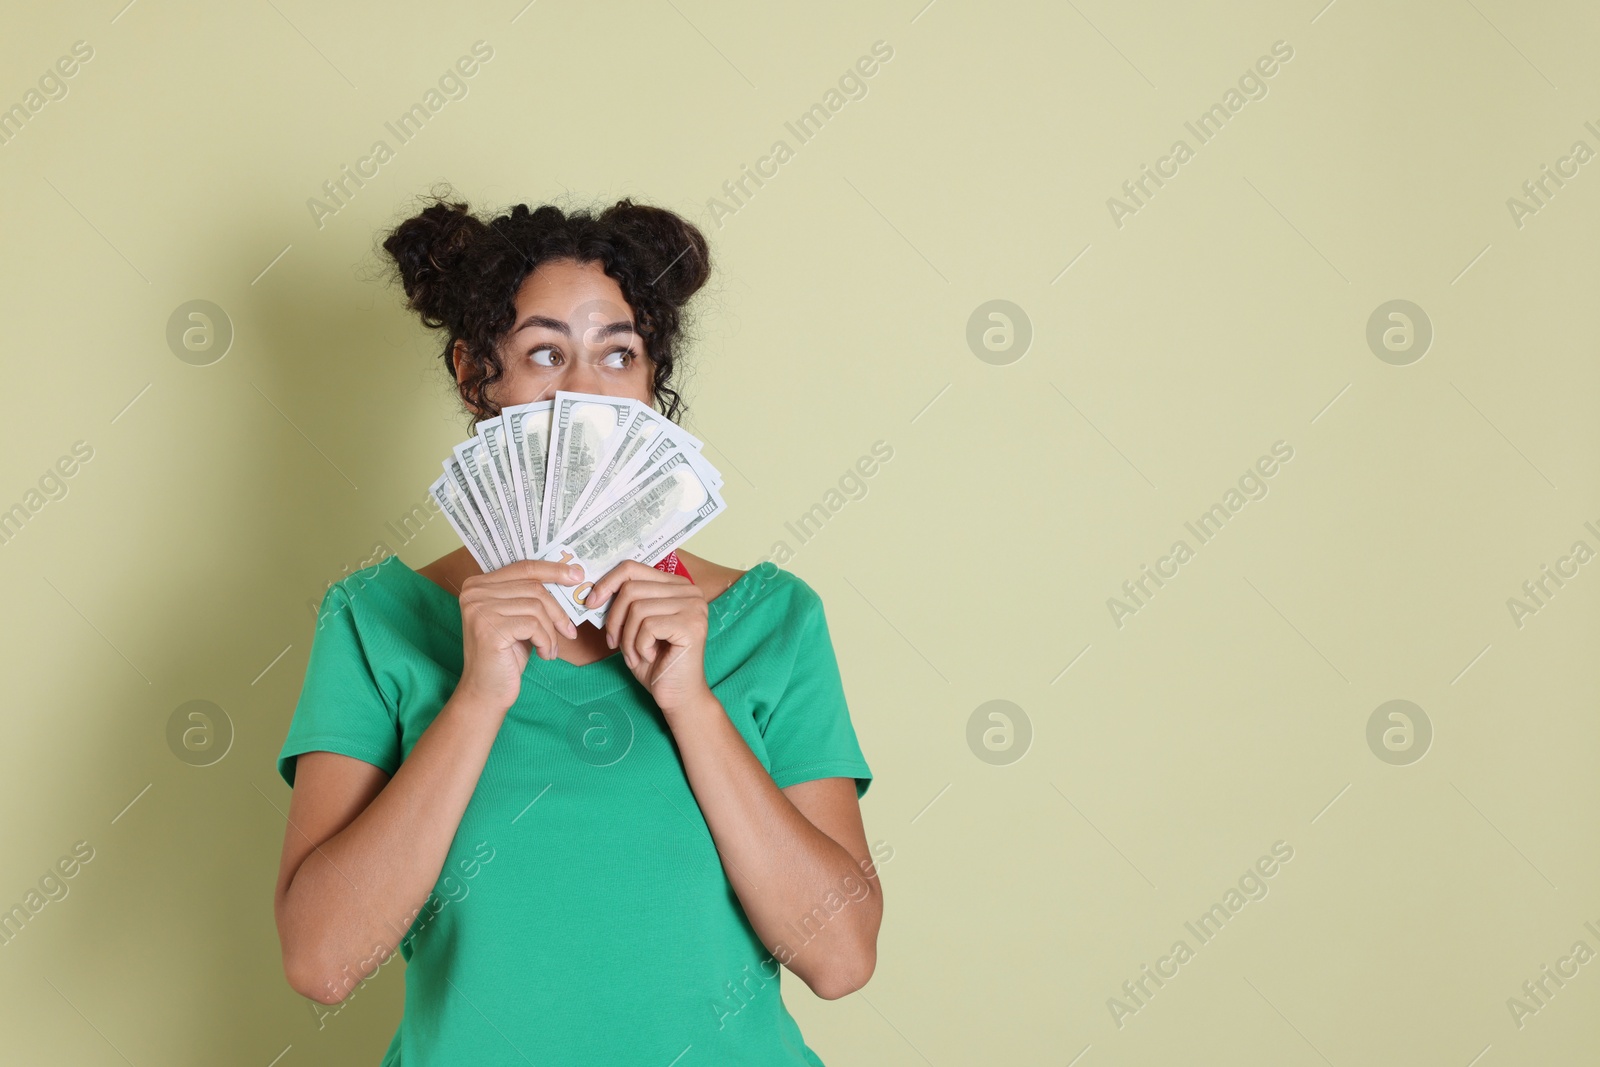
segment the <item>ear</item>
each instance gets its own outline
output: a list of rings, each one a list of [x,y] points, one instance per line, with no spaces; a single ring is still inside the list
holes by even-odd
[[[466,342],[460,339],[454,342],[453,353],[458,391],[464,405],[476,419],[485,418],[487,412],[471,402],[461,388],[467,380],[472,363]]]

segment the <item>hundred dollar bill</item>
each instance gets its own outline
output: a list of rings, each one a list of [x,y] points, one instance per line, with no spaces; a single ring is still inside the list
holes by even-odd
[[[683,426],[671,420],[653,408],[645,407],[646,414],[656,423],[658,430],[669,431],[690,448],[697,457],[704,452],[704,442]],[[715,487],[720,488],[723,483],[722,475],[707,462],[703,467],[711,475]],[[634,473],[640,469],[636,461],[630,460],[629,465]],[[631,473],[627,470],[621,470],[618,475],[625,478]]]
[[[465,488],[477,506],[478,514],[490,539],[494,544],[498,555],[508,562],[516,558],[513,549],[514,542],[504,513],[493,495],[494,491],[490,484],[488,470],[489,459],[484,451],[482,438],[474,437],[455,446],[453,452],[465,477]]]
[[[502,412],[510,452],[512,480],[517,522],[527,558],[536,558],[542,543],[540,536],[540,518],[546,478],[546,456],[548,449],[553,401],[540,401],[506,408]]]
[[[577,524],[592,500],[596,499],[631,460],[643,450],[646,441],[658,433],[660,428],[649,410],[641,406],[634,410],[624,430],[620,441],[603,465],[594,472],[567,516],[564,525],[570,527]]]
[[[610,484],[592,487],[579,504],[578,513],[569,519],[559,536],[564,536],[604,509],[644,474],[652,469],[673,452],[682,452],[696,466],[710,487],[720,490],[722,478],[689,442],[693,437],[672,423],[662,420],[643,440],[630,459],[616,472]]]
[[[453,488],[450,483],[448,474],[442,474],[429,488],[429,493],[478,565],[486,573],[497,568],[492,565],[491,558],[462,508]]]
[[[479,423],[478,436],[483,443],[484,466],[493,498],[492,504],[498,507],[505,518],[505,525],[510,541],[509,548],[514,559],[527,559],[527,547],[522,540],[512,477],[509,443],[503,414]]]
[[[471,527],[492,566],[486,569],[498,569],[510,561],[502,554],[489,532],[488,524],[471,492],[469,480],[456,455],[452,454],[443,464],[448,487],[455,496],[458,508]]]
[[[601,470],[592,478],[565,521],[565,529],[581,524],[585,515],[592,513],[594,506],[610,499],[634,477],[655,463],[645,454],[659,445],[663,432],[670,432],[672,439],[699,454],[704,444],[696,437],[649,406],[639,405],[623,434],[622,441]],[[720,488],[723,482],[720,474],[706,462],[704,469],[711,477],[713,487]]]
[[[620,442],[622,433],[640,403],[629,398],[557,391],[553,400],[551,432],[546,467],[546,481],[542,506],[540,536],[542,545],[555,542],[585,487]]]
[[[680,450],[666,457],[607,506],[560,541],[550,544],[538,558],[578,564],[587,580],[575,586],[544,583],[575,625],[587,621],[603,624],[611,602],[590,610],[582,604],[595,582],[624,560],[633,559],[653,566],[724,510],[724,501],[685,452]]]

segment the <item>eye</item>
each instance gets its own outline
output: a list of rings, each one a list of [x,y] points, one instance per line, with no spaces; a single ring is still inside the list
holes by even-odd
[[[537,366],[546,367],[551,367],[555,365],[551,357],[560,358],[552,346],[541,346],[532,351],[529,357]]]
[[[613,350],[606,355],[603,365],[615,369],[626,369],[637,359],[637,355],[630,348],[623,347]]]

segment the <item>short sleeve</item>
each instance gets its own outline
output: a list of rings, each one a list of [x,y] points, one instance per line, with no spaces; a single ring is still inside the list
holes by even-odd
[[[800,782],[829,777],[855,777],[858,799],[865,795],[873,775],[861,752],[851,719],[821,599],[812,594],[803,608],[801,621],[793,637],[796,653],[791,674],[766,723],[763,736],[771,766],[770,775],[780,788]]]
[[[297,755],[313,750],[332,751],[371,763],[393,775],[402,761],[398,714],[380,690],[362,642],[349,595],[342,587],[331,586],[321,602],[304,682],[277,765],[281,777],[293,787]]]

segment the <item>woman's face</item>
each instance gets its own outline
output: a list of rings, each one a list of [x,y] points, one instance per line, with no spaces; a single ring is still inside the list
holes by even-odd
[[[500,344],[503,377],[489,388],[489,397],[503,408],[552,398],[557,390],[630,397],[648,405],[653,401],[653,367],[643,340],[634,330],[634,317],[618,285],[598,263],[579,264],[570,260],[552,260],[542,263],[523,282],[514,301],[516,310],[510,331]],[[465,379],[465,344],[457,341],[457,380]]]

